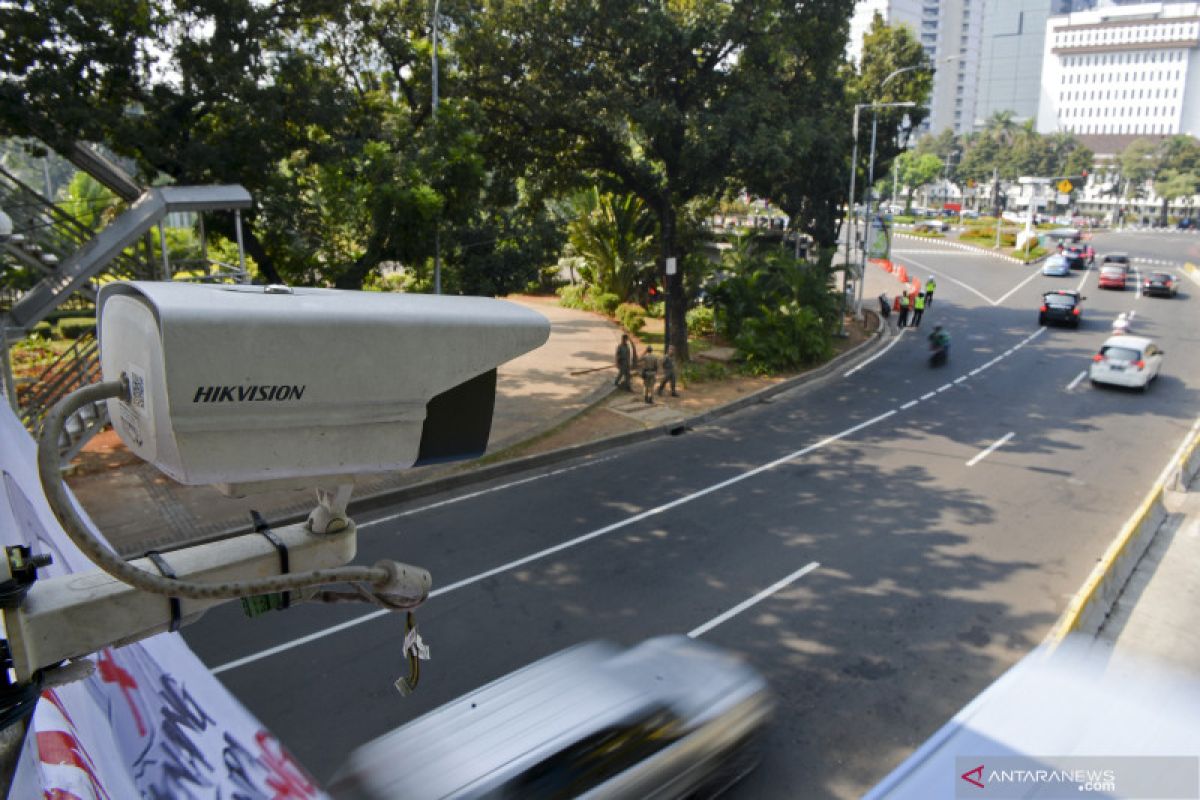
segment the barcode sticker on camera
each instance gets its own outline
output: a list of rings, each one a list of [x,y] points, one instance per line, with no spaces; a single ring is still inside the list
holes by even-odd
[[[140,413],[145,413],[146,409],[145,392],[145,377],[141,370],[131,366],[128,372],[129,377],[130,399],[130,405]]]

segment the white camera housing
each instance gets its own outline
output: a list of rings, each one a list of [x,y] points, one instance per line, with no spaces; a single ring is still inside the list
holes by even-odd
[[[176,282],[116,282],[101,287],[97,307],[102,373],[107,382],[126,374],[131,384],[130,399],[107,400],[113,426],[128,448],[182,484],[240,484],[242,492],[261,482],[321,485],[338,476],[385,471],[482,455],[490,432],[497,366],[546,342],[550,323],[539,313],[502,300],[305,288],[189,284]]]

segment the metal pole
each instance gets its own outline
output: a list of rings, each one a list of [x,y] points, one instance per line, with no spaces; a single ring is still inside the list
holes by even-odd
[[[438,65],[438,36],[440,0],[434,0],[432,19],[432,117],[436,136],[436,125],[439,100]],[[441,295],[440,230],[440,216],[435,221],[435,265],[434,284],[435,294]]]
[[[240,214],[240,209],[235,209],[235,229],[237,241],[239,262],[239,267],[241,274],[240,279],[242,283],[249,283],[249,275],[246,267],[243,236],[242,225]]]
[[[167,249],[167,243],[165,233],[165,221],[159,224],[159,233],[162,261],[162,278],[165,282],[171,280],[171,274]]]
[[[993,212],[995,215],[995,220],[996,240],[995,249],[1001,249],[1001,225],[1002,217],[1000,213],[999,205],[998,168],[994,167],[993,182]]]
[[[12,372],[10,351],[8,341],[8,330],[0,324],[0,363],[0,388],[6,396],[13,411],[19,415],[20,411],[14,377]]]
[[[874,162],[876,149],[877,133],[877,108],[873,108],[872,135],[869,161],[868,176],[864,200],[864,246],[861,253],[859,270],[855,314],[861,313],[863,297],[863,285],[865,277],[867,250],[865,241],[870,228],[873,224],[875,216],[873,212],[873,194]]]
[[[849,267],[852,260],[852,254],[851,249],[855,231],[854,227],[855,209],[854,211],[858,136],[860,105],[856,104],[854,108],[853,125],[853,139],[852,156],[850,170],[850,186],[847,204],[847,220],[849,224],[846,246],[846,253],[843,274],[842,299],[842,310],[839,336],[846,336],[845,319],[846,271]]]

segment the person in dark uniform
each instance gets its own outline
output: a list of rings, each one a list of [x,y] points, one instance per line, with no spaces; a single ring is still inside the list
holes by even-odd
[[[646,350],[640,361],[640,372],[643,380],[644,388],[644,403],[653,403],[653,392],[659,367],[659,358],[654,354],[652,346],[647,346]]]
[[[676,380],[675,361],[674,357],[675,351],[673,347],[668,347],[662,362],[662,377],[657,386],[657,395],[662,396],[665,387],[669,382],[671,391],[671,396],[676,397],[678,396],[676,389]]]
[[[632,392],[631,381],[631,365],[634,358],[628,334],[623,334],[615,356],[618,373],[614,382],[617,387]]]

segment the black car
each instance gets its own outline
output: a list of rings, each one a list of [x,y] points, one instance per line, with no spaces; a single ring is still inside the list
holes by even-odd
[[[1152,272],[1147,275],[1143,281],[1142,290],[1143,295],[1150,295],[1170,297],[1176,296],[1178,287],[1178,279],[1170,273],[1164,272]]]
[[[1079,292],[1070,290],[1056,290],[1047,292],[1043,296],[1038,318],[1039,324],[1044,325],[1052,322],[1069,325],[1075,328],[1079,327],[1083,309],[1082,302],[1085,298],[1081,296]]]
[[[1063,254],[1067,261],[1069,269],[1083,269],[1086,265],[1086,255],[1084,247],[1080,245],[1071,245],[1066,247]]]

